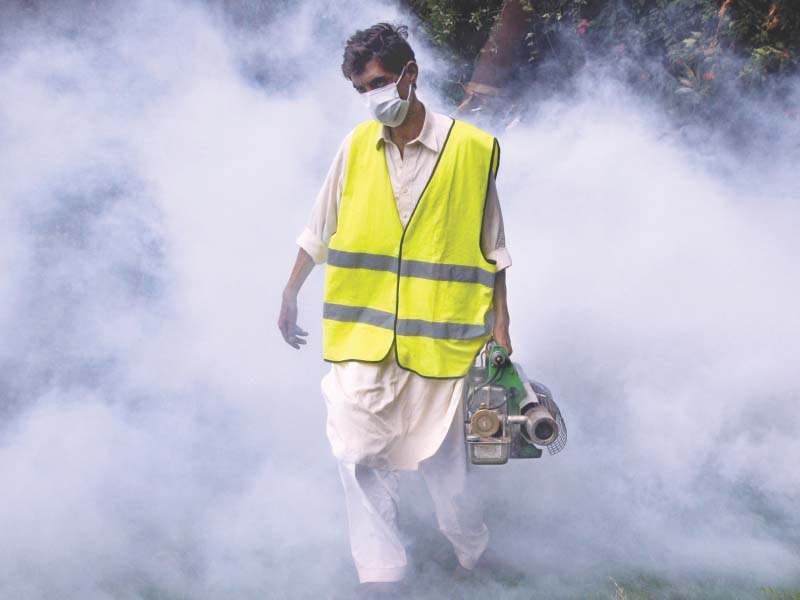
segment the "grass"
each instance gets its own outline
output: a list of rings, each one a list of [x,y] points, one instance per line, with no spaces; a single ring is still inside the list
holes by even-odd
[[[771,587],[767,587],[762,590],[765,594],[765,598],[768,600],[800,600],[800,590],[777,590]]]
[[[651,595],[647,590],[641,590],[630,594],[621,584],[612,577],[609,577],[613,590],[613,600],[656,600],[657,597],[662,597],[663,592],[655,596]],[[777,589],[770,587],[765,587],[761,589],[763,600],[800,600],[800,590],[787,590]],[[668,595],[674,600],[689,600],[689,596],[678,596]],[[705,598],[692,596],[693,600],[706,600]]]

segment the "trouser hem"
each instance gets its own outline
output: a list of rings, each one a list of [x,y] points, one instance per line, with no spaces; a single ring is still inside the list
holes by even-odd
[[[470,559],[468,560],[457,556],[458,562],[464,569],[469,570],[473,570],[476,566],[478,562],[480,557],[475,559]]]
[[[357,570],[360,583],[396,582],[401,580],[405,577],[407,566],[384,568],[366,568],[357,566]]]
[[[457,548],[454,544],[454,548],[458,562],[464,569],[473,570],[485,552],[488,546],[490,534],[488,529],[484,524],[484,533],[479,537],[483,538],[477,548],[476,548],[471,552],[466,552],[461,548]]]

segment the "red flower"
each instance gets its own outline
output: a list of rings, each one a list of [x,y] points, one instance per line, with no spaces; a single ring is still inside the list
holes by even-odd
[[[584,35],[586,32],[588,28],[589,22],[587,19],[581,19],[577,27],[577,33],[580,35]]]
[[[709,81],[714,80],[714,74],[711,72],[705,72],[703,76],[704,79]]]

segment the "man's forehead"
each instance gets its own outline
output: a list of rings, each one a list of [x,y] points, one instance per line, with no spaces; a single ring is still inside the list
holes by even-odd
[[[372,80],[379,77],[386,77],[391,75],[391,72],[386,70],[377,58],[373,58],[367,63],[362,71],[358,74],[354,74],[351,76],[351,80],[355,86],[356,85],[370,82]]]

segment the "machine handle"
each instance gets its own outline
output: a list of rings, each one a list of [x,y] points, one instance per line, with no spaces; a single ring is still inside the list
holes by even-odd
[[[510,360],[508,352],[502,345],[497,344],[493,344],[489,351],[489,359],[492,365],[496,368],[504,367]]]

